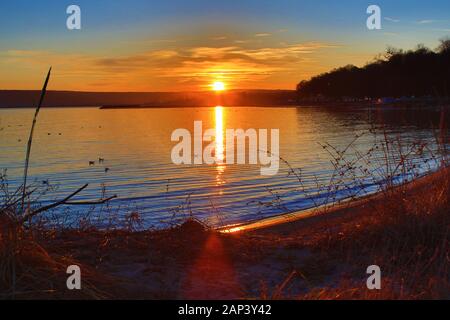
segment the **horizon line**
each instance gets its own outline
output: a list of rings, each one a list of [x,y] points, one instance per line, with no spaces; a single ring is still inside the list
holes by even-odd
[[[250,89],[228,89],[220,93],[215,92],[210,90],[184,91],[95,91],[73,90],[63,90],[65,89],[59,90],[60,89],[54,90],[47,90],[47,92],[65,92],[88,93],[157,93],[161,94],[166,93],[210,93],[218,95],[223,95],[228,92],[247,91],[296,91],[296,89],[263,89],[254,88]],[[40,92],[40,89],[0,89],[0,92],[11,91],[36,91]]]

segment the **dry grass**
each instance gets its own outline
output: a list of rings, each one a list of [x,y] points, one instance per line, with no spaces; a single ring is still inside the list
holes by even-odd
[[[450,299],[450,169],[441,169],[438,178],[430,179],[420,186],[413,188],[395,188],[380,200],[367,206],[364,214],[341,225],[338,229],[321,235],[310,244],[317,253],[324,254],[332,261],[348,266],[348,274],[343,274],[341,282],[332,287],[319,287],[300,297],[312,299]],[[382,290],[368,290],[365,284],[363,270],[372,264],[379,265],[382,271]]]
[[[83,266],[83,276],[86,280],[81,291],[71,291],[67,290],[66,283],[67,276],[66,272],[67,266],[79,263],[67,255],[50,254],[37,240],[34,233],[21,227],[5,227],[7,223],[4,218],[2,221],[3,229],[0,233],[0,297],[4,299],[13,298],[17,299],[48,298],[77,298],[92,299],[107,298],[109,295],[101,290],[100,287],[106,287],[108,283],[107,277],[98,274],[88,266]],[[95,278],[96,286],[92,285]]]

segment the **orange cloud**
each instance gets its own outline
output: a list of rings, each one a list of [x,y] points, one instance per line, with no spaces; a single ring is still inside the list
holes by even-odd
[[[258,33],[254,35],[257,37],[267,37],[271,35],[270,33]]]
[[[293,44],[280,44],[276,46],[264,46],[249,48],[243,43],[233,46],[210,47],[206,46],[198,46],[150,50],[135,54],[116,56],[109,56],[89,54],[65,54],[47,51],[10,50],[5,52],[0,52],[0,72],[6,68],[35,72],[52,65],[55,72],[53,89],[120,91],[165,91],[196,90],[205,88],[215,79],[226,79],[228,88],[293,88],[302,76],[312,75],[320,71],[320,66],[315,60],[312,54],[324,49],[337,47],[330,44],[315,42]],[[22,82],[26,83],[26,74],[23,74]],[[12,85],[21,86],[14,81]],[[19,74],[15,79],[21,79]]]

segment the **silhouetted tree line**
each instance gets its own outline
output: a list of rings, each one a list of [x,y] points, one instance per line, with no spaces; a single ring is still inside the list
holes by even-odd
[[[322,97],[336,99],[341,99],[345,97],[362,98],[397,97],[421,97],[425,96],[442,97],[449,97],[450,91],[450,38],[440,40],[440,46],[434,51],[422,45],[418,45],[416,49],[407,51],[392,48],[388,48],[384,55],[380,55],[372,62],[361,68],[351,65],[345,66],[314,77],[307,81],[301,81],[297,86],[298,97],[301,99]]]

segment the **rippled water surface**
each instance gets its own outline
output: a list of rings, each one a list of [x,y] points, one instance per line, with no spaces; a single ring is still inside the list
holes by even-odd
[[[427,141],[432,147],[434,139],[432,128],[439,125],[440,114],[438,110],[386,109],[312,107],[292,108],[235,107],[209,108],[131,109],[103,110],[93,108],[47,108],[41,110],[34,137],[29,174],[30,183],[40,185],[47,181],[56,188],[39,198],[44,203],[61,197],[88,182],[89,186],[76,200],[94,200],[100,198],[104,187],[107,195],[117,194],[118,198],[110,203],[111,209],[120,217],[134,211],[139,212],[144,226],[159,226],[191,214],[213,225],[227,224],[248,221],[289,211],[311,207],[317,201],[327,199],[326,192],[318,189],[318,184],[326,184],[332,175],[333,167],[328,150],[321,145],[327,143],[337,148],[343,148],[355,139],[356,134],[366,133],[354,142],[350,154],[369,150],[385,130],[390,137],[399,137],[405,144],[414,141]],[[193,131],[194,120],[202,120],[204,129],[211,128],[224,132],[226,128],[280,129],[280,155],[294,168],[301,168],[302,179],[301,187],[297,178],[291,174],[287,165],[282,164],[276,176],[260,176],[260,165],[174,165],[171,160],[171,149],[176,143],[171,141],[171,133],[179,127]],[[0,167],[7,169],[10,190],[19,184],[22,175],[26,143],[34,109],[1,109],[0,114]],[[99,157],[106,159],[99,164]],[[95,165],[89,165],[89,161],[95,161]],[[61,209],[59,214],[68,214]],[[372,187],[368,181],[368,191]]]

